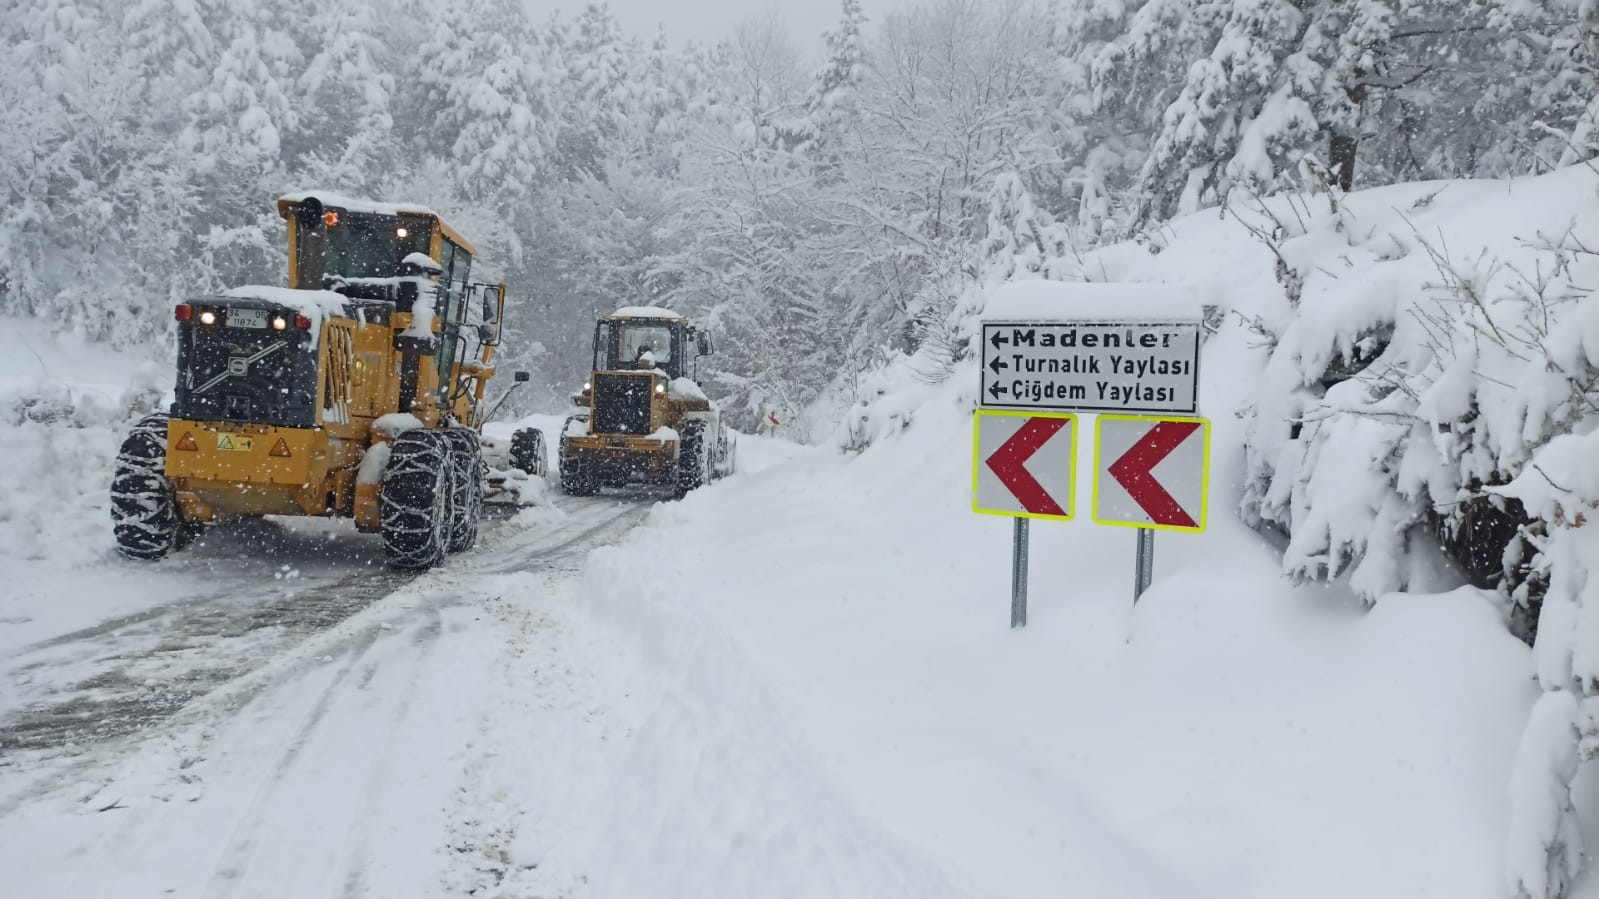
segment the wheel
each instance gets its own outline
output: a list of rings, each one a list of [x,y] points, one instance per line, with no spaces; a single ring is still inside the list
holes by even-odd
[[[676,495],[681,498],[706,483],[709,457],[702,420],[689,420],[680,423],[677,430],[680,436],[676,484]]]
[[[449,541],[449,527],[452,515],[452,479],[447,438],[435,430],[414,429],[398,435],[394,440],[380,492],[380,522],[386,557],[390,565],[398,569],[424,570],[442,561]]]
[[[737,441],[737,433],[730,429],[723,427],[718,449],[718,458],[713,462],[712,471],[714,478],[726,477],[735,473],[736,469]]]
[[[547,456],[543,432],[536,428],[528,428],[515,431],[512,437],[509,454],[511,466],[535,477],[544,477],[547,473]]]
[[[483,502],[486,469],[477,433],[467,428],[453,427],[441,431],[449,447],[449,466],[451,474],[451,514],[446,547],[448,552],[460,552],[471,548],[477,539]]]
[[[119,552],[126,557],[142,560],[158,560],[179,547],[180,524],[173,487],[164,472],[167,436],[168,416],[159,414],[145,417],[138,422],[121,445],[111,486],[111,510],[114,534]]]
[[[584,473],[580,464],[574,459],[562,458],[560,482],[563,493],[573,496],[592,496],[598,492],[599,486],[593,479]]]

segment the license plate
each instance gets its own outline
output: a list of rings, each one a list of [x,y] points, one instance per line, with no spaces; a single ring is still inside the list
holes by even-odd
[[[253,309],[231,309],[227,312],[226,323],[228,327],[264,329],[268,326],[269,313],[265,310]]]
[[[219,451],[234,452],[250,452],[253,448],[253,438],[230,433],[218,433],[216,446]]]

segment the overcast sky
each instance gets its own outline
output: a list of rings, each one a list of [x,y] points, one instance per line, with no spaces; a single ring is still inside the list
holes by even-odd
[[[724,37],[737,22],[775,8],[795,39],[795,45],[808,55],[819,55],[821,31],[833,27],[840,14],[840,3],[836,0],[610,0],[607,4],[626,33],[652,37],[658,26],[664,25],[668,37],[674,44],[692,40],[709,43]],[[558,10],[564,18],[573,18],[582,8],[585,0],[523,0],[539,20]],[[880,3],[866,2],[864,6],[869,17]]]

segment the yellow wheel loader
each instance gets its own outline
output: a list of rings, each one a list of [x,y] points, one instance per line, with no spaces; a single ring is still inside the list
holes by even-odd
[[[695,379],[697,359],[714,351],[710,334],[674,312],[655,307],[627,307],[601,319],[595,328],[593,366],[588,382],[574,399],[583,409],[568,418],[559,439],[558,457],[562,490],[569,495],[592,495],[602,488],[647,485],[669,487],[679,496],[733,471],[736,447],[734,432],[724,426],[718,409],[710,402]]]
[[[474,544],[486,475],[478,442],[505,303],[505,287],[470,280],[476,249],[440,217],[426,208],[352,200],[323,193],[284,196],[276,206],[288,225],[289,287],[250,286],[188,300],[175,307],[178,333],[177,381],[171,412],[139,421],[121,447],[112,488],[112,516],[118,550],[135,559],[158,559],[188,543],[205,524],[246,515],[349,516],[360,531],[381,533],[388,560],[394,567],[423,570]]]

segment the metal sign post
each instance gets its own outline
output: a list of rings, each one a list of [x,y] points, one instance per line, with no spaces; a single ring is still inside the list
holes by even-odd
[[[1197,532],[1205,530],[1209,472],[1209,421],[1203,418],[1101,414],[1096,421],[1095,468],[1093,519],[1098,524],[1137,528],[1134,602],[1152,585],[1154,530]]]
[[[1011,628],[1026,627],[1030,518],[1070,521],[1073,516],[1077,418],[1073,414],[978,410],[974,418],[973,511],[984,514],[1004,515],[1014,517]]]
[[[1152,583],[1153,563],[1153,550],[1154,530],[1147,528],[1139,528],[1137,532],[1137,556],[1135,568],[1135,583],[1134,602],[1136,602]]]
[[[1029,534],[1029,519],[1017,516],[1014,521],[1013,575],[1011,615],[1011,628],[1026,627],[1027,602]]]

